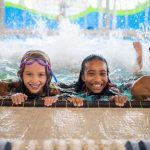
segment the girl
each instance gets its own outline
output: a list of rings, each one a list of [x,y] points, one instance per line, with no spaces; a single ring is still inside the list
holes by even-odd
[[[57,100],[57,99],[54,95],[59,93],[59,91],[52,91],[49,86],[51,81],[51,79],[53,76],[56,82],[57,80],[53,73],[51,66],[50,60],[48,56],[43,52],[39,50],[32,50],[25,53],[21,61],[20,68],[19,72],[18,70],[19,83],[19,87],[17,91],[17,93],[12,95],[11,98],[14,104],[20,104],[26,100],[29,99],[38,99],[41,97],[43,97],[44,103],[45,106],[49,106],[56,102]]]
[[[127,96],[122,96],[120,91],[110,82],[108,73],[109,73],[107,62],[103,57],[96,55],[90,55],[84,59],[82,63],[78,81],[76,85],[75,91],[77,92],[79,97],[72,97],[68,100],[72,102],[73,102],[75,106],[82,106],[83,104],[83,98],[86,98],[87,96],[91,96],[93,95],[99,98],[102,96],[110,96],[109,99],[110,100],[115,101],[115,104],[122,107],[127,100]]]

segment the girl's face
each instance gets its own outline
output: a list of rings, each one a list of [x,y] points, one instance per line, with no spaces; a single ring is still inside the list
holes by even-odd
[[[23,73],[23,81],[26,87],[31,93],[36,94],[40,92],[42,92],[43,88],[46,83],[46,81],[47,79],[45,66],[40,65],[39,63],[35,61],[33,64],[29,65],[25,65]]]
[[[82,80],[84,81],[87,88],[94,93],[100,93],[105,87],[108,81],[107,70],[107,68],[106,63],[97,59],[94,59],[90,61],[85,64],[85,68],[84,72],[82,76]]]

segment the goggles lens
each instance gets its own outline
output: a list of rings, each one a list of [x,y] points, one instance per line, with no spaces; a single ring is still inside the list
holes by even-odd
[[[57,79],[52,70],[49,63],[41,58],[37,58],[27,57],[29,58],[25,58],[22,62],[21,60],[20,70],[24,65],[30,65],[34,63],[35,61],[39,63],[41,65],[47,67],[49,71],[53,78],[54,78],[55,82],[58,82]]]
[[[25,65],[30,65],[36,61],[37,62],[41,65],[46,66],[50,65],[48,62],[40,58],[31,58],[31,57],[24,59],[21,63],[21,65],[27,64]]]

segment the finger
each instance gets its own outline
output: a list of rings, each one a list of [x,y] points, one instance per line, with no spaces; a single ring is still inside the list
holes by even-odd
[[[80,106],[78,107],[83,106],[83,99],[79,98],[77,98],[76,103],[77,101],[77,106]]]
[[[54,97],[53,103],[55,103],[58,99],[58,97]]]
[[[73,101],[74,106],[78,106],[78,98],[75,97]]]
[[[80,105],[83,106],[83,98],[80,102]]]
[[[16,106],[17,105],[19,104],[18,100],[18,96],[15,96],[13,100],[13,102]]]
[[[124,105],[128,100],[128,98],[129,97],[125,96]]]
[[[54,97],[50,97],[50,103],[51,105],[56,102],[56,98]]]
[[[77,107],[80,107],[80,102],[78,98],[75,98],[75,103]]]
[[[120,96],[119,99],[119,104],[120,108],[122,106],[124,106],[125,97],[124,96]]]
[[[128,98],[127,96],[122,96],[122,99],[121,106],[125,106],[123,105],[127,102]]]
[[[49,98],[45,97],[44,100],[44,105],[46,106],[50,106],[51,104],[51,102]]]
[[[49,104],[51,107],[54,102],[54,97],[50,97],[52,98],[49,98]]]
[[[20,103],[24,102],[24,94],[20,93],[22,94],[18,94],[17,100],[18,98],[18,104],[22,104]]]
[[[124,105],[127,101],[127,96],[119,96],[119,100],[120,106],[124,106]]]
[[[119,96],[117,95],[114,96],[115,102],[115,103],[118,107],[119,105]]]
[[[20,94],[18,98],[19,100],[19,104],[20,104],[25,101],[25,99],[24,94]]]
[[[27,100],[28,98],[28,97],[25,93],[24,95],[24,100]]]
[[[11,97],[13,104],[16,104],[16,97],[15,96],[11,96]]]

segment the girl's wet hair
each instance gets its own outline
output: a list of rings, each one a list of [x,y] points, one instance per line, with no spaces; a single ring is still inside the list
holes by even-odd
[[[84,81],[82,79],[82,75],[84,74],[85,68],[86,63],[92,61],[93,60],[97,60],[101,61],[105,63],[107,67],[107,76],[109,72],[108,65],[108,64],[105,58],[100,55],[97,55],[93,54],[88,56],[87,56],[83,61],[81,65],[81,68],[78,80],[76,85],[75,92],[79,93],[80,92],[83,90],[83,86],[85,85]],[[109,77],[108,80],[109,82]]]
[[[27,52],[26,52],[22,58],[21,61],[22,62],[27,58],[37,58],[44,59],[42,60],[49,62],[47,63],[51,64],[50,61],[50,59],[47,54],[40,50],[31,50]],[[27,90],[22,79],[23,79],[23,77],[24,65],[23,68],[22,66],[18,72],[18,74],[20,85],[20,89],[21,91],[19,92],[26,92]],[[45,67],[46,71],[47,80],[45,85],[44,87],[44,91],[46,91],[46,96],[49,96],[50,92],[49,94],[49,85],[51,81],[52,75],[51,75],[49,70],[48,67]]]

